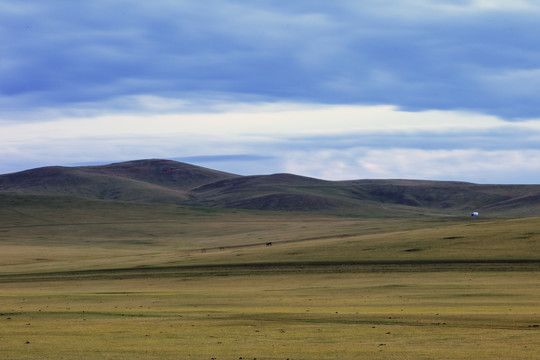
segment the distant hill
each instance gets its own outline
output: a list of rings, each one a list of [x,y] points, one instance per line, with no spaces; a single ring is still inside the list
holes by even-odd
[[[44,167],[0,176],[0,192],[9,192],[22,194],[43,195],[57,195],[96,199],[167,203],[181,203],[186,201],[190,198],[188,189],[227,178],[238,176],[188,164],[166,160],[139,160],[100,166],[68,167]]]
[[[169,160],[150,159],[117,163],[101,166],[63,167],[44,167],[0,176],[0,193],[12,193],[34,195],[65,196],[81,198],[158,203],[171,203],[180,205],[261,210],[325,212],[339,214],[366,216],[451,215],[467,215],[471,210],[479,211],[481,215],[514,216],[540,216],[540,185],[483,185],[461,182],[414,180],[367,180],[329,181],[289,174],[241,176]]]

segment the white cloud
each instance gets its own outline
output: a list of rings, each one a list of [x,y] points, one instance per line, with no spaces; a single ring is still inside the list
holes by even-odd
[[[397,18],[406,19],[418,18],[424,17],[420,21],[430,22],[435,18],[437,19],[460,16],[477,13],[485,13],[490,11],[509,12],[521,12],[540,11],[540,4],[534,0],[514,0],[510,1],[504,0],[434,0],[430,1],[420,0],[413,0],[387,1],[373,0],[367,8],[371,11],[381,16],[390,15]],[[365,3],[356,3],[352,6],[361,10],[366,8]]]
[[[473,149],[439,150],[407,149],[390,148],[378,150],[362,148],[351,148],[344,150],[303,152],[299,151],[289,155],[285,163],[285,171],[331,180],[370,179],[416,179],[466,181],[481,183],[536,183],[536,179],[540,176],[540,169],[536,166],[540,161],[540,150],[514,151],[488,151]]]
[[[533,0],[514,0],[510,1],[504,0],[473,0],[469,2],[468,7],[478,10],[490,10],[513,11],[540,11],[540,5],[537,1]]]
[[[83,163],[93,161],[116,161],[143,158],[173,158],[245,154],[258,156],[257,165],[241,170],[246,163],[235,162],[233,157],[222,157],[228,162],[215,160],[212,164],[224,164],[220,170],[249,174],[251,170],[261,173],[266,165],[267,172],[289,172],[328,179],[385,178],[413,178],[486,182],[529,182],[538,175],[535,166],[540,158],[538,143],[540,136],[540,120],[506,122],[496,117],[467,112],[441,111],[407,112],[391,106],[341,106],[281,103],[221,103],[211,105],[213,112],[131,115],[61,118],[44,122],[0,122],[0,172],[9,172],[42,165]],[[150,97],[145,100],[159,109],[174,108],[183,104],[169,103],[164,99]]]
[[[247,137],[271,137],[275,139],[303,136],[325,135],[353,133],[413,133],[421,131],[429,131],[442,133],[458,129],[462,131],[468,129],[477,131],[497,128],[510,125],[496,117],[464,112],[440,111],[410,112],[400,111],[392,106],[342,106],[299,104],[267,104],[229,104],[221,108],[228,110],[223,112],[132,115],[115,115],[84,118],[62,118],[45,122],[9,123],[1,125],[0,141],[6,143],[34,141],[40,139],[56,139],[111,138],[131,136],[151,136],[173,137],[190,134],[197,134],[201,136],[226,138]],[[168,107],[166,100],[152,97],[148,101],[153,107]],[[537,126],[536,122],[532,121],[519,126]]]

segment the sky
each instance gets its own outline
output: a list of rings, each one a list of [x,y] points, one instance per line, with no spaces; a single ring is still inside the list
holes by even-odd
[[[533,0],[287,0],[158,0],[26,1],[0,0],[0,174],[49,165],[78,166],[151,158],[171,159],[243,175],[285,172],[331,180],[372,179],[424,179],[506,184],[537,184],[540,178],[540,59],[540,2]]]

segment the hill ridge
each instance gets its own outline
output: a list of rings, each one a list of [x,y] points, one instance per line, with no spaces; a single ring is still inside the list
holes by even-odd
[[[161,203],[171,203],[180,205],[259,210],[325,212],[369,216],[395,216],[445,214],[454,215],[467,214],[471,211],[485,211],[486,215],[523,216],[540,215],[540,185],[485,185],[455,181],[412,180],[402,179],[368,179],[332,181],[286,173],[244,176],[220,171],[186,163],[163,159],[142,159],[95,166],[51,166],[31,169],[9,174],[0,175],[0,193],[12,193],[33,195],[64,196],[93,199]]]

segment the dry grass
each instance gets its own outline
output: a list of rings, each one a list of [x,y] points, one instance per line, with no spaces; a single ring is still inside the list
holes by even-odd
[[[0,335],[4,356],[17,359],[99,359],[212,359],[333,359],[337,358],[350,359],[535,359],[540,349],[540,315],[537,310],[540,303],[540,281],[536,272],[442,272],[340,273],[330,271],[315,275],[309,273],[214,276],[109,280],[75,280],[34,283],[3,283],[0,298]]]
[[[67,207],[62,203],[48,211],[35,205],[13,207],[11,212],[4,212],[0,229],[0,273],[41,272],[163,266],[183,266],[217,264],[340,262],[380,262],[451,261],[540,260],[540,223],[537,218],[509,219],[476,219],[468,217],[372,218],[353,218],[297,213],[273,213],[196,209],[164,205],[119,204],[104,202],[76,202],[77,206]],[[265,247],[266,242],[272,242],[273,246]]]
[[[470,223],[468,218],[431,218],[361,219],[299,213],[276,213],[185,208],[176,206],[103,202],[53,198],[50,204],[39,201],[12,205],[0,209],[0,248],[2,255],[0,263],[0,273],[59,271],[87,269],[132,267],[144,265],[159,266],[217,263],[247,263],[266,259],[290,261],[303,258],[296,252],[310,250],[303,257],[314,261],[327,259],[339,261],[355,259],[362,255],[366,236],[386,234],[417,229],[438,228],[454,224]],[[269,241],[278,246],[261,250],[265,243]],[[352,254],[346,244],[351,244],[356,249]],[[344,249],[348,255],[347,259],[340,255]],[[324,253],[322,258],[318,253],[322,249]],[[207,250],[202,257],[202,249]]]
[[[142,205],[78,201],[56,199],[50,204],[39,203],[16,204],[0,209],[0,356],[11,359],[381,359],[536,359],[540,350],[540,258],[540,226],[537,218],[509,219],[472,219],[467,217],[363,219],[292,213],[287,214],[193,209],[162,205]]]

